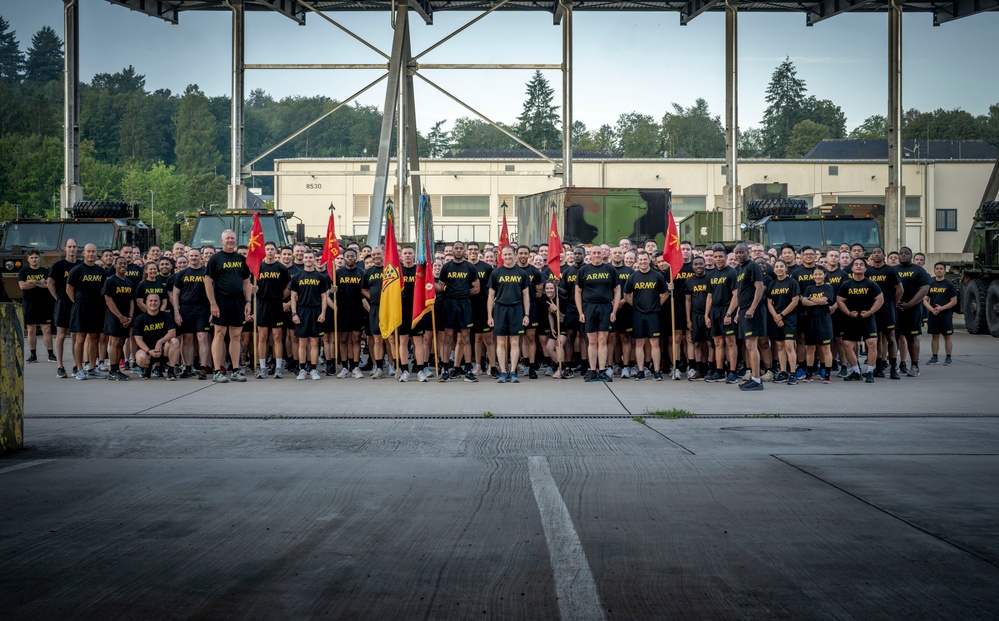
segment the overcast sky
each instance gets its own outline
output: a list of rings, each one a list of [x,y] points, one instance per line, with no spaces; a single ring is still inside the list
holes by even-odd
[[[614,14],[581,10],[574,15],[575,85],[574,116],[592,130],[630,111],[660,118],[673,102],[688,107],[700,96],[708,101],[713,116],[724,113],[724,15],[717,13],[703,14],[684,27],[675,12]],[[740,14],[740,127],[758,127],[765,109],[765,89],[776,66],[789,55],[812,96],[834,101],[846,113],[848,130],[873,114],[886,114],[887,15],[840,15],[808,29],[803,14],[745,13]],[[99,0],[81,0],[80,68],[84,82],[101,72],[116,72],[131,64],[146,77],[147,89],[168,88],[178,94],[194,82],[211,96],[230,93],[230,15],[226,12],[183,12],[178,26]],[[933,27],[931,14],[904,14],[904,107],[923,110],[961,108],[977,115],[987,113],[989,105],[999,103],[999,54],[995,54],[999,15],[996,11]],[[421,59],[429,63],[560,63],[561,30],[545,12],[495,12]],[[276,13],[252,12],[247,15],[246,54],[247,63],[377,63],[382,58],[311,13],[304,27]],[[426,76],[494,120],[512,123],[521,111],[529,70],[426,71]],[[255,71],[246,73],[246,93],[260,87],[276,98],[294,95],[323,95],[343,100],[379,75],[376,71]],[[62,0],[0,0],[0,11],[26,50],[35,31],[48,24],[62,36]],[[416,100],[419,128],[425,134],[435,121],[474,115],[416,79]],[[389,52],[392,32],[388,13],[338,13],[335,18],[383,51]],[[431,27],[412,15],[413,54],[417,54],[474,17],[477,13],[438,12]],[[380,84],[359,99],[362,104],[381,107],[385,89]],[[561,72],[547,70],[546,75],[561,105]]]

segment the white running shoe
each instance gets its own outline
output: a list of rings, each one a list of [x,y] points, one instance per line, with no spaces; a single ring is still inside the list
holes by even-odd
[[[620,376],[622,379],[628,379],[630,376],[630,369],[627,367],[625,367],[621,369]]]
[[[394,365],[390,363],[389,363],[387,367],[387,373],[389,377],[394,377],[396,373],[396,370]]]
[[[422,370],[417,373],[417,377],[420,382],[427,382],[428,380],[426,373]]]
[[[481,366],[480,364],[475,364],[473,368],[472,373],[475,375],[482,375],[482,371]]]
[[[374,379],[379,379],[383,377],[384,375],[383,369],[380,367],[376,367],[372,373],[371,378]]]
[[[282,367],[277,367],[275,370],[274,375],[274,379],[282,379],[283,377],[284,372],[284,368]]]
[[[689,367],[686,373],[688,380],[696,375],[697,372],[695,367]]]
[[[363,373],[360,369],[359,367],[355,367],[352,373],[353,378],[355,378],[359,379],[364,377]]]
[[[408,381],[410,377],[410,373],[409,371],[404,369],[401,374],[399,378],[399,382],[408,382]]]
[[[110,368],[108,363],[106,360],[101,362],[98,368],[98,370],[104,373],[108,372]]]
[[[683,374],[679,370],[674,368],[670,375],[670,377],[674,380],[680,380],[683,378]]]
[[[297,380],[302,381],[306,379],[306,372],[304,368],[301,368],[296,378]]]
[[[761,380],[765,382],[772,382],[774,377],[772,371],[768,370],[761,376]]]
[[[317,369],[313,369],[310,373],[310,376],[312,380],[320,380],[321,376]]]
[[[343,379],[344,378],[348,378],[350,374],[350,373],[346,367],[345,365],[343,368],[342,366],[336,377]]]

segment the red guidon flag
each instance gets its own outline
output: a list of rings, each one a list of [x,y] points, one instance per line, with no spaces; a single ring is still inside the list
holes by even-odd
[[[548,242],[548,251],[547,264],[553,276],[555,281],[559,281],[561,277],[561,273],[560,269],[561,263],[562,243],[557,228],[556,215],[553,211]]]
[[[260,265],[265,256],[265,242],[263,236],[262,227],[259,219],[259,215],[255,213],[253,223],[248,242],[248,253],[246,259],[246,263],[255,279],[259,279]]]
[[[683,266],[683,257],[680,245],[677,226],[673,216],[672,211],[668,212],[668,224],[664,254],[664,258],[670,266],[670,281],[680,272]]]
[[[499,244],[500,249],[504,248],[510,244],[509,236],[509,232],[506,215],[504,213],[502,220],[502,224],[500,233]]]
[[[341,252],[340,246],[336,237],[334,225],[334,214],[331,212],[329,219],[325,244],[323,250],[321,257],[321,263],[326,264],[326,269],[331,279],[333,279],[336,270],[335,259],[340,256]]]

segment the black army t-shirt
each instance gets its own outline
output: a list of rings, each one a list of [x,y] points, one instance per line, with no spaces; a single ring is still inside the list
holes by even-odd
[[[323,296],[330,288],[330,281],[328,275],[325,271],[309,271],[303,270],[291,278],[290,290],[297,295],[297,306],[319,308],[323,303]]]
[[[667,291],[666,279],[662,273],[651,268],[649,271],[644,273],[639,270],[634,270],[629,276],[624,287],[624,292],[632,295],[632,305],[634,310],[641,313],[657,313],[661,308],[661,295]]]
[[[216,296],[230,296],[234,297],[243,295],[243,281],[250,278],[250,271],[243,256],[238,253],[217,252],[210,257],[208,261],[206,275],[213,280],[213,285]]]
[[[494,291],[494,303],[503,306],[517,306],[523,304],[523,291],[530,286],[530,278],[524,270],[517,266],[509,268],[502,266],[492,270],[490,275],[489,288]]]
[[[142,313],[134,319],[132,330],[133,336],[141,338],[144,344],[150,349],[155,348],[157,342],[165,336],[171,329],[175,329],[176,326],[173,319],[169,313],[161,312],[157,312],[155,316],[146,313]]]
[[[444,265],[440,273],[439,281],[443,283],[447,290],[448,299],[469,299],[472,287],[478,279],[478,273],[469,261],[462,261],[458,263],[451,261]]]
[[[615,288],[618,284],[618,274],[614,267],[608,264],[603,264],[599,266],[584,264],[577,273],[576,284],[581,290],[581,299],[583,303],[592,304],[607,304],[613,302]]]

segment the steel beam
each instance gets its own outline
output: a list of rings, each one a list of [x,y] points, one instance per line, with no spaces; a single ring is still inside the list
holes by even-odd
[[[806,11],[806,25],[811,26],[824,20],[856,9],[869,6],[875,3],[876,0],[823,0]]]
[[[903,6],[901,0],[889,0],[888,35],[888,160],[886,196],[885,241],[889,248],[896,250],[905,245],[904,189],[901,185],[902,163],[902,122],[903,116],[902,93],[902,14]]]
[[[401,68],[403,63],[405,37],[408,26],[408,11],[406,5],[398,5],[396,10],[392,51],[390,58],[387,85],[383,108],[383,116],[381,125],[378,156],[376,162],[376,171],[369,214],[368,243],[373,246],[381,242],[385,203],[389,173],[389,163],[391,152],[392,129],[397,109],[397,99],[400,87]]]
[[[680,11],[680,24],[685,26],[692,20],[701,14],[709,10],[713,9],[720,4],[721,0],[688,0]]]
[[[162,19],[173,24],[178,25],[179,11],[175,2],[170,2],[162,0],[108,0],[108,2],[154,17]]]
[[[494,11],[505,5],[509,0],[502,0],[484,12],[450,33],[418,54],[412,57],[412,60],[417,60],[430,52],[473,25]]]
[[[563,38],[562,42],[563,62],[562,68],[563,80],[563,164],[562,187],[569,187],[573,186],[572,173],[572,149],[573,105],[573,55],[572,0],[560,0],[558,4],[562,7],[562,30]]]
[[[726,41],[726,107],[725,111],[726,133],[725,177],[726,181],[723,192],[723,234],[726,240],[733,240],[741,238],[739,226],[740,220],[739,208],[740,204],[738,173],[738,18],[738,0],[726,0],[725,7]]]
[[[390,57],[372,44],[359,36],[355,33],[333,19],[304,0],[295,0],[299,5],[315,14],[339,29],[349,36],[370,49],[387,60]]]
[[[243,209],[245,201],[242,170],[243,166],[244,112],[244,62],[245,40],[245,0],[226,0],[232,12],[232,37],[231,132],[230,177],[227,202],[229,209]]]
[[[294,0],[253,0],[254,4],[264,6],[291,19],[300,25],[305,25],[305,17],[306,11]]]
[[[406,115],[407,140],[410,174],[411,200],[409,214],[415,214],[415,210],[419,204],[419,198],[422,192],[415,100],[413,81],[413,75],[407,66],[403,66],[406,97],[405,105]],[[404,45],[404,53],[407,59],[411,56],[411,47],[409,33],[407,29]],[[404,220],[402,237],[404,241],[409,241],[409,220]]]
[[[261,70],[330,70],[352,69],[371,70],[376,69],[387,70],[388,62],[384,63],[248,63],[244,65],[244,69]],[[429,63],[423,64],[415,62],[409,63],[410,68],[414,70],[429,69],[433,70],[446,69],[470,69],[474,70],[513,69],[521,69],[562,70],[562,64],[510,63]]]
[[[67,218],[74,203],[82,199],[83,188],[80,183],[80,164],[79,157],[80,135],[79,51],[79,0],[64,0],[64,39],[65,43],[64,62],[64,176],[60,194],[60,217]]]
[[[949,3],[948,8],[935,7],[933,21],[934,27],[951,21],[984,12],[999,10],[999,0],[956,0]]]
[[[409,8],[413,9],[418,14],[422,17],[426,25],[433,25],[433,9],[429,0],[408,0]]]

